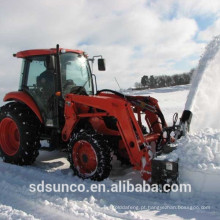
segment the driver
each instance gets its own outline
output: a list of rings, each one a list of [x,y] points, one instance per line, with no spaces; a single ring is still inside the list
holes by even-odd
[[[50,56],[47,56],[46,59],[45,64],[46,70],[41,73],[37,78],[37,83],[38,87],[42,87],[44,91],[45,92],[46,92],[51,96],[53,92],[54,94],[55,88],[54,71],[54,67]]]
[[[41,73],[37,78],[37,85],[39,89],[40,87],[41,92],[42,100],[45,106],[47,106],[47,116],[50,117],[50,113],[53,108],[53,99],[55,92],[55,77],[54,72],[55,72],[53,63],[51,58],[52,58],[51,56],[47,56],[45,62],[45,64],[46,70]]]

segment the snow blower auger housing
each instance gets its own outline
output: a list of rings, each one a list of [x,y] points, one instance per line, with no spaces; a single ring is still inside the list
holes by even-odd
[[[90,60],[93,65],[96,56],[91,59],[83,52],[78,50],[63,49],[58,46],[54,49],[32,50],[17,52],[14,56],[23,60],[19,91],[7,93],[4,98],[8,103],[0,108],[0,152],[5,162],[22,165],[34,163],[40,148],[40,140],[47,140],[50,144],[49,150],[60,148],[68,150],[68,159],[75,174],[84,179],[89,179],[100,181],[108,177],[111,170],[112,151],[116,154],[117,158],[123,162],[132,165],[134,169],[139,170],[144,180],[151,182],[162,183],[169,179],[175,182],[178,176],[178,162],[156,160],[157,156],[165,152],[171,142],[183,134],[181,130],[190,124],[190,114],[183,113],[181,124],[176,126],[177,114],[172,127],[168,127],[157,101],[153,97],[133,96],[128,96],[112,90],[97,90],[96,80],[90,69]],[[105,70],[105,59],[98,58],[98,70]],[[144,114],[147,128],[143,126],[141,114]]]

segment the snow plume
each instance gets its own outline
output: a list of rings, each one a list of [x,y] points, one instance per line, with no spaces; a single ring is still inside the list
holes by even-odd
[[[220,129],[219,117],[220,115],[219,110],[220,112],[220,35],[212,40],[207,46],[204,54],[201,58],[198,66],[194,74],[191,87],[185,107],[185,109],[192,111],[193,115],[191,126],[191,131],[194,132],[206,128],[210,127],[211,128]]]

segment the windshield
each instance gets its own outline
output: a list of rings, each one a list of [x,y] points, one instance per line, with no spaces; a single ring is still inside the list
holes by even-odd
[[[61,54],[60,59],[61,72],[62,82],[63,95],[65,95],[72,92],[73,93],[80,93],[84,92],[85,94],[92,95],[93,93],[93,88],[91,74],[90,68],[87,59],[83,56],[79,54],[73,53],[63,53],[65,54]]]

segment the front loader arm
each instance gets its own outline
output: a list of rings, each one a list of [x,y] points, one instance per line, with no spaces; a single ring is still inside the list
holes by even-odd
[[[118,130],[122,139],[127,152],[131,163],[134,167],[134,169],[141,170],[142,176],[145,180],[149,180],[151,176],[151,161],[153,158],[153,153],[149,142],[157,142],[162,132],[162,127],[157,114],[157,108],[159,107],[156,99],[155,103],[147,103],[148,108],[144,108],[147,106],[140,106],[134,102],[131,101],[136,99],[134,97],[130,100],[121,98],[115,97],[111,95],[105,95],[87,96],[72,94],[67,94],[65,101],[65,119],[66,119],[64,127],[62,131],[62,136],[64,141],[68,141],[78,121],[83,118],[87,118],[102,117],[106,116],[113,117],[117,119],[117,124]],[[135,110],[144,112],[148,121],[147,121],[152,129],[152,133],[144,135],[141,129],[140,123],[136,119],[134,114]],[[77,108],[78,105],[85,106],[89,108],[97,109],[102,111],[86,112],[81,112],[79,108]],[[140,97],[139,99],[143,102],[145,97],[143,97],[143,101]],[[151,108],[149,111],[149,107]]]
[[[74,127],[78,121],[82,118],[86,117],[109,116],[114,116],[117,120],[117,125],[121,136],[124,142],[132,164],[137,165],[135,166],[140,166],[140,158],[142,154],[139,145],[145,143],[144,137],[139,125],[136,120],[132,110],[131,104],[123,99],[116,99],[111,97],[95,96],[84,96],[80,95],[68,94],[65,100],[65,115],[66,121],[62,133],[63,138],[66,142],[69,139]],[[103,110],[105,112],[85,113],[79,113],[76,107],[76,103]]]

